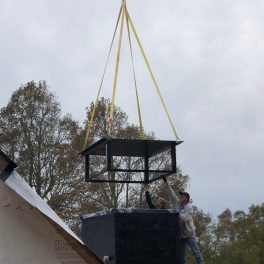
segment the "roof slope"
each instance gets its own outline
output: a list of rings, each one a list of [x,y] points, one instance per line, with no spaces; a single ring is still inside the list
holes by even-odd
[[[86,263],[93,264],[97,264],[102,263],[89,248],[84,245],[84,244],[48,205],[24,180],[17,172],[13,170],[2,179],[0,171],[0,251],[0,264],[10,263],[45,264],[43,263],[60,264],[65,263],[69,264],[74,263],[82,264]]]

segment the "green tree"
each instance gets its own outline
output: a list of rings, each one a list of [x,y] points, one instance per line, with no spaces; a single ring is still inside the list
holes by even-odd
[[[211,215],[207,213],[204,213],[203,210],[202,210],[195,206],[193,206],[193,215],[194,223],[196,228],[197,242],[200,250],[201,250],[205,263],[212,263],[213,259],[212,257],[213,255],[213,246],[212,241],[213,243],[212,234],[213,226],[214,224]]]
[[[57,212],[64,217],[73,205],[72,199],[76,192],[76,186],[81,180],[80,176],[82,169],[78,155],[77,149],[81,149],[78,144],[81,128],[76,121],[73,120],[70,115],[62,116],[60,106],[55,95],[48,90],[45,82],[36,83],[32,81],[22,86],[12,94],[11,98],[7,105],[0,110],[0,146],[19,164],[18,171],[28,183],[40,196],[48,201]]]
[[[83,147],[88,121],[84,121],[84,127],[80,126],[70,115],[62,116],[59,104],[55,95],[49,91],[45,82],[37,82],[32,81],[22,86],[13,93],[7,106],[0,109],[0,146],[19,164],[18,171],[42,198],[46,199],[52,208],[76,230],[80,230],[80,215],[114,207],[146,207],[142,186],[131,184],[97,184],[84,182],[84,168],[82,159],[79,154]],[[110,103],[109,99],[101,98],[98,104],[89,140],[89,144],[107,136],[107,125]],[[139,127],[128,122],[128,116],[121,108],[114,107],[114,122],[111,136],[119,138],[140,138],[140,131]],[[170,181],[175,191],[187,187],[189,176],[183,176],[180,171],[177,177],[171,177]],[[115,161],[125,167],[137,166],[141,161],[131,158],[125,158]],[[158,159],[152,162],[158,166],[166,166],[167,160],[162,154]],[[106,177],[120,177],[124,179],[137,176],[124,173],[106,175]],[[161,182],[156,182],[152,188],[157,196],[162,194]],[[94,106],[92,102],[87,109],[87,120],[89,120]],[[99,165],[100,159],[93,161],[92,166],[95,171]],[[154,133],[146,133],[145,138],[155,138]]]
[[[229,210],[225,210],[219,217],[218,223],[215,224],[215,229],[212,233],[213,237],[215,237],[215,244],[213,256],[214,261],[212,263],[226,263],[234,264],[238,263],[245,264],[259,264],[264,263],[264,204],[259,205],[252,205],[249,209],[249,213],[247,214],[242,211],[237,211],[233,213]]]

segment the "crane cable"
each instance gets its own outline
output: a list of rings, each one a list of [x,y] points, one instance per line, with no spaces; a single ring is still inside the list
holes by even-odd
[[[100,95],[102,88],[103,83],[106,71],[106,70],[109,60],[113,45],[117,30],[121,15],[123,8],[123,3],[120,8],[116,24],[110,47],[107,58],[103,73],[101,81],[99,87],[95,102],[93,107],[92,114],[89,121],[88,128],[86,134],[84,146],[83,148],[85,148],[87,145],[91,131],[92,126],[94,118]]]
[[[111,105],[109,117],[108,124],[109,125],[108,130],[108,136],[112,135],[111,134],[112,124],[113,120],[115,97],[116,94],[117,80],[119,68],[120,57],[122,40],[123,31],[124,19],[125,12],[124,7],[124,2],[122,2],[122,15],[120,31],[118,44],[118,48],[116,62],[115,73],[114,78],[114,82],[112,94]]]
[[[128,19],[127,14],[126,16],[126,20],[128,36],[130,49],[131,60],[132,64],[133,72],[134,83],[136,98],[137,104],[138,116],[140,127],[140,135],[141,139],[144,139],[144,130],[142,121],[140,105],[139,100],[137,84],[136,76],[135,71],[134,60],[133,56],[132,45],[130,31]],[[126,5],[125,3],[124,7],[126,11],[127,10]]]

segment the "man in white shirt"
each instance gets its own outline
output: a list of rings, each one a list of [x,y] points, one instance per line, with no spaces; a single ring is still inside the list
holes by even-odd
[[[192,214],[192,209],[190,205],[189,206],[190,197],[189,193],[185,192],[180,192],[178,197],[175,193],[171,187],[167,182],[166,178],[163,178],[167,191],[172,203],[174,209],[179,210],[180,226],[181,235],[180,242],[180,264],[186,264],[186,249],[188,245],[190,247],[195,258],[197,264],[204,264],[203,258],[199,249],[196,242],[195,226],[194,226]]]

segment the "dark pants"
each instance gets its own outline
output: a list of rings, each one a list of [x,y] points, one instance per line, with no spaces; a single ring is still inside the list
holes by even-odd
[[[196,237],[193,236],[191,237],[180,239],[180,264],[186,264],[186,252],[187,244],[191,249],[193,254],[196,260],[196,263],[199,264],[204,264],[203,258],[199,249],[196,242]]]

